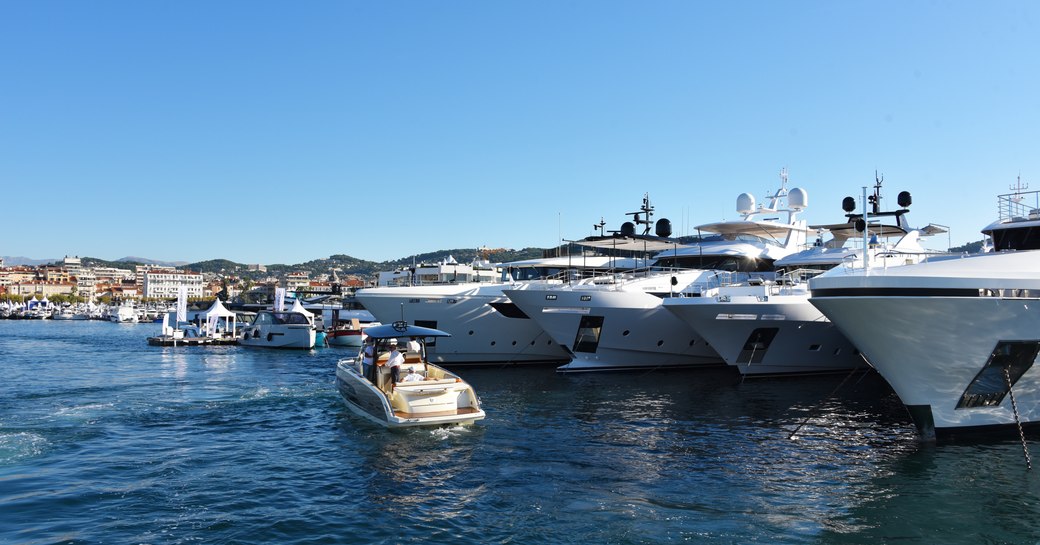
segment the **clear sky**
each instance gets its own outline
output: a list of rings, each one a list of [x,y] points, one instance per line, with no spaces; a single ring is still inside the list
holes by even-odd
[[[588,236],[601,217],[615,230],[648,192],[658,218],[668,217],[681,235],[704,223],[736,218],[736,196],[747,191],[761,199],[778,186],[780,168],[788,168],[791,186],[808,190],[810,223],[842,222],[841,199],[873,184],[875,170],[884,175],[887,205],[904,189],[914,194],[911,223],[949,225],[952,235],[928,244],[935,249],[981,239],[979,230],[996,218],[998,196],[1019,177],[1040,190],[1040,4],[1035,2],[873,1],[434,1],[0,1],[0,8],[0,200],[5,206],[0,255],[46,258],[74,255],[115,259],[126,256],[190,262],[224,257],[242,263],[296,263],[340,253],[378,261],[449,248],[553,246],[560,240]]]

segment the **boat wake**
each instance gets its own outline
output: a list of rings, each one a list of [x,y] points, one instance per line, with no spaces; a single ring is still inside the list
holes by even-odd
[[[0,466],[23,459],[37,456],[43,453],[46,449],[49,443],[43,436],[33,433],[27,432],[17,432],[13,433],[6,433],[0,434]]]

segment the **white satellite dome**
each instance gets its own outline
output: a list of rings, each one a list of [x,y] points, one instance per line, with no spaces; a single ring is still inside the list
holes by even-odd
[[[737,212],[741,214],[749,214],[755,210],[755,199],[753,195],[749,193],[741,193],[737,199]]]
[[[789,208],[798,211],[805,209],[808,205],[808,198],[807,193],[804,189],[798,188],[793,188],[789,191],[787,199]]]

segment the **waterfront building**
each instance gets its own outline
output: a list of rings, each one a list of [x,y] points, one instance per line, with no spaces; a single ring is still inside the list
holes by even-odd
[[[182,286],[187,288],[187,297],[192,298],[203,298],[203,275],[197,272],[170,270],[166,267],[143,271],[143,288],[141,292],[145,298],[176,299]]]
[[[37,269],[37,277],[47,282],[54,282],[67,283],[71,282],[72,275],[70,273],[63,265],[45,265],[47,266],[42,266]]]
[[[286,274],[285,280],[285,286],[288,292],[307,291],[311,282],[308,273],[304,272],[293,272]]]
[[[77,295],[89,301],[95,300],[96,295],[97,279],[92,269],[83,269],[74,277],[77,288]]]
[[[62,265],[70,276],[79,277],[84,271],[81,258],[77,256],[71,257],[66,255],[63,260]]]
[[[24,282],[17,282],[6,286],[6,294],[13,296],[20,296],[24,298],[28,298],[34,296],[38,298],[50,298],[56,295],[74,295],[76,291],[76,284],[69,282],[50,282],[39,280]]]
[[[97,282],[102,283],[120,283],[125,279],[132,278],[134,275],[132,270],[110,267],[95,267],[93,271]]]
[[[176,273],[177,271],[176,267],[165,265],[158,265],[147,264],[143,265],[135,265],[134,276],[139,293],[145,293],[144,284],[146,274],[150,272],[161,272]]]

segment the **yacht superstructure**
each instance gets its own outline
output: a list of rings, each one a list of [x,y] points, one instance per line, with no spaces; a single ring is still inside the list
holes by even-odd
[[[843,223],[810,227],[819,231],[821,235],[810,248],[777,260],[777,278],[723,286],[705,291],[701,297],[664,299],[664,306],[688,324],[710,344],[729,364],[734,366],[745,376],[841,372],[868,366],[855,347],[819,310],[809,303],[808,279],[825,270],[862,261],[863,249],[870,254],[872,264],[880,267],[897,266],[919,261],[925,256],[935,254],[920,246],[920,237],[945,232],[943,228],[933,225],[920,229],[911,228],[905,216],[912,201],[908,192],[899,193],[899,208],[892,211],[881,211],[881,180],[877,180],[871,200],[872,208],[870,214],[854,213],[855,199],[847,197],[843,203],[847,221]],[[830,233],[830,240],[823,242],[824,233]]]
[[[702,225],[697,230],[714,234],[695,243],[660,247],[649,269],[615,276],[608,279],[594,279],[555,286],[505,291],[511,300],[546,331],[556,343],[566,347],[573,358],[569,363],[559,368],[560,372],[575,372],[717,365],[724,363],[718,353],[684,322],[663,307],[662,300],[674,297],[698,296],[702,290],[741,279],[772,276],[773,261],[803,248],[807,231],[806,223],[797,217],[807,204],[807,194],[797,187],[788,191],[786,173],[782,173],[782,185],[771,197],[767,206],[756,206],[752,194],[741,194],[737,200],[737,210],[743,217],[739,220]],[[758,218],[766,214],[779,214],[785,217]]]

